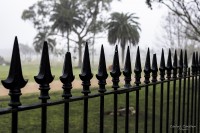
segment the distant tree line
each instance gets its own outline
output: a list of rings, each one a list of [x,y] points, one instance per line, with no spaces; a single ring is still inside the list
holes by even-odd
[[[102,15],[106,13],[110,10],[110,5],[113,0],[44,0],[46,1],[40,0],[31,6],[27,9],[23,11],[22,16],[22,20],[27,20],[33,23],[34,27],[38,31],[33,43],[36,52],[40,52],[42,48],[44,40],[47,40],[50,48],[53,51],[56,45],[56,37],[60,36],[67,39],[67,50],[70,51],[70,46],[72,42],[77,45],[78,53],[78,67],[81,67],[82,59],[82,50],[86,41],[93,45],[98,34],[108,30],[108,40],[110,44],[120,44],[122,51],[122,62],[124,57],[124,49],[127,44],[136,45],[139,41],[140,36],[139,35],[139,24],[137,21],[138,17],[133,14],[125,13],[112,13],[109,19]]]

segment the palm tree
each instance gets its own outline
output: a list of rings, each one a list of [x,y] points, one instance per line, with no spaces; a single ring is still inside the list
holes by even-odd
[[[61,0],[60,3],[56,3],[55,5],[54,12],[51,17],[50,20],[51,21],[53,21],[52,29],[54,32],[57,28],[57,31],[60,31],[63,36],[65,32],[66,34],[67,32],[67,36],[68,44],[67,42],[68,50],[69,52],[69,36],[72,30],[72,28],[77,28],[81,26],[82,22],[82,21],[78,15],[79,14],[77,8],[77,2],[74,1],[76,0]]]
[[[130,13],[132,14],[126,13],[122,13],[114,12],[113,14],[112,12],[110,19],[110,23],[109,21],[107,25],[108,33],[108,42],[112,45],[119,44],[121,45],[122,53],[122,64],[124,61],[124,53],[126,45],[129,44],[135,45],[138,44],[140,38],[139,31],[140,30],[139,23],[136,21],[135,20],[139,18],[134,15],[136,14]]]
[[[39,53],[42,49],[44,42],[45,41],[47,41],[50,49],[52,52],[53,50],[56,45],[56,40],[50,37],[51,35],[52,37],[52,33],[49,33],[49,32],[45,30],[46,31],[42,31],[38,32],[39,33],[35,36],[33,44],[35,51]]]

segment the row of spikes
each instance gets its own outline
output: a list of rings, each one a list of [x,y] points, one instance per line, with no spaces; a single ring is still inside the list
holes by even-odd
[[[16,36],[14,43],[9,74],[6,80],[1,80],[4,87],[10,90],[9,95],[11,96],[11,100],[19,100],[18,97],[22,94],[20,89],[24,87],[28,81],[23,78],[21,65],[19,49],[17,37]],[[179,69],[179,76],[181,76],[184,68],[188,69],[187,53],[185,49],[184,60],[183,62],[183,53],[181,49],[180,56],[179,65],[177,65],[177,55],[176,50],[174,56],[173,64],[172,66],[171,53],[170,48],[168,55],[167,65],[165,66],[164,50],[162,49],[161,59],[159,68],[160,72],[160,79],[163,80],[165,79],[165,70],[167,70],[167,77],[170,77],[171,73],[171,70],[173,70],[173,76],[176,77],[177,69]],[[43,47],[39,73],[34,78],[37,83],[41,85],[49,85],[53,81],[54,77],[51,72],[48,49],[48,45],[45,40]],[[71,83],[74,79],[70,52],[66,52],[62,75],[60,79],[63,84],[64,94],[63,92],[63,97],[71,97],[70,90],[72,88]],[[79,76],[83,82],[83,86],[86,86],[82,93],[90,93],[89,87],[90,85],[90,80],[92,79],[93,75],[91,71],[90,60],[89,55],[88,44],[86,43],[81,73]],[[156,54],[153,55],[152,66],[151,65],[150,56],[150,52],[148,48],[144,70],[145,76],[145,83],[149,83],[150,74],[152,71],[152,76],[154,81],[156,81],[157,73],[158,69],[157,64]],[[97,72],[96,76],[99,81],[99,85],[102,86],[106,85],[105,81],[108,76],[107,72],[106,65],[104,50],[102,44],[99,63],[98,74]],[[114,78],[118,78],[121,74],[119,62],[118,51],[118,47],[116,45],[112,68],[110,75]],[[128,46],[126,57],[124,69],[123,74],[125,76],[125,80],[129,84],[132,71],[131,67],[130,50]],[[140,81],[142,69],[141,64],[139,46],[137,52],[135,66],[134,70],[136,79],[135,82],[136,85],[140,84]],[[192,72],[193,74],[200,71],[200,61],[198,61],[198,53],[194,52],[192,60]],[[105,87],[102,87],[101,93],[105,91]],[[15,105],[20,106],[20,103]],[[16,96],[13,99],[12,96]]]

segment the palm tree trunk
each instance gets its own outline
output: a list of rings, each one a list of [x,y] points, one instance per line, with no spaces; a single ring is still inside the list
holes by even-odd
[[[82,42],[79,41],[78,44],[79,58],[78,64],[78,68],[81,68],[82,64]]]
[[[124,65],[124,57],[125,45],[121,45],[122,53],[122,65]]]
[[[70,51],[69,46],[70,45],[69,42],[70,41],[69,38],[69,32],[67,32],[67,51],[69,52]]]

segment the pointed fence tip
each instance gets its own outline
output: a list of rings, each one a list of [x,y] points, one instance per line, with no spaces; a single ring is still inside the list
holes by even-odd
[[[87,81],[92,79],[93,75],[91,71],[90,61],[89,52],[88,43],[86,42],[84,54],[83,58],[83,62],[81,72],[81,74],[79,74],[80,79],[83,81]]]
[[[128,45],[127,50],[126,57],[124,67],[123,75],[126,76],[131,76],[132,72],[131,61],[130,54],[130,50]]]
[[[40,67],[39,72],[37,76],[34,76],[35,81],[39,84],[48,84],[52,82],[55,76],[53,74],[52,76],[51,70],[49,58],[48,45],[47,41],[44,41],[42,52],[40,64]]]
[[[11,100],[9,104],[9,106],[13,107],[17,107],[21,105],[20,98],[19,98],[21,94],[21,88],[22,88],[27,84],[28,80],[25,80],[22,73],[22,70],[20,56],[19,48],[17,38],[15,37],[13,48],[10,67],[9,73],[7,79],[3,80],[1,80],[2,84],[5,88],[9,89],[9,94],[11,98]]]
[[[151,72],[151,68],[150,57],[150,52],[149,48],[148,48],[146,56],[145,67],[144,66],[144,71],[146,74]]]
[[[116,45],[115,50],[113,61],[112,67],[112,71],[110,73],[112,77],[119,77],[121,74],[119,62],[118,48],[118,45]]]

